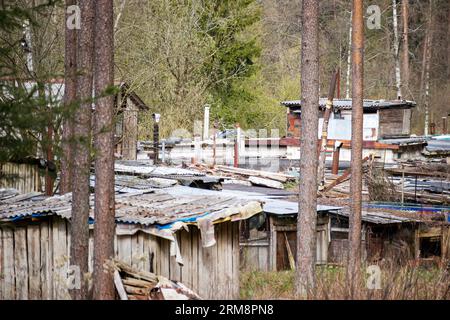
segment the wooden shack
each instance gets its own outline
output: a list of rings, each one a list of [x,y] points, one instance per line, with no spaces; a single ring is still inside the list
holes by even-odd
[[[245,201],[229,197],[213,196],[202,196],[175,197],[163,191],[125,194],[116,196],[116,234],[114,246],[116,258],[130,264],[136,268],[148,271],[182,283],[196,292],[203,298],[212,299],[230,299],[239,297],[239,221],[246,219],[262,211],[260,201]],[[24,196],[4,200],[0,206],[0,299],[68,299],[68,279],[70,248],[70,195],[42,199],[36,197],[27,200]],[[91,273],[93,265],[93,235],[94,221],[91,217],[89,256]]]
[[[362,259],[369,263],[376,263],[387,259],[402,264],[412,260],[441,262],[450,260],[450,226],[448,222],[442,221],[433,226],[420,220],[386,212],[364,210],[362,217]],[[285,201],[278,201],[278,208],[264,206],[265,212],[241,222],[241,234],[240,238],[241,252],[241,266],[246,269],[265,271],[273,271],[286,270],[292,268],[291,256],[295,262],[297,222],[297,203],[290,204]],[[317,211],[316,265],[342,265],[346,263],[348,253],[349,211],[339,208],[319,205]]]
[[[373,154],[376,160],[385,163],[394,163],[395,159],[413,157],[420,153],[426,145],[426,139],[418,139],[408,140],[411,133],[411,111],[416,105],[414,101],[398,100],[389,101],[385,100],[373,100],[365,99],[363,103],[363,157]],[[351,107],[352,103],[351,99],[333,99],[333,111],[328,122],[328,150],[332,151],[336,142],[341,143],[340,161],[350,161],[351,155],[351,123],[352,112]],[[301,100],[293,100],[280,103],[286,108],[287,118],[287,135],[280,140],[280,147],[286,147],[286,155],[288,159],[299,159],[300,155],[299,138],[301,134]],[[321,135],[327,98],[319,98],[319,117],[318,140]],[[327,160],[332,161],[332,155],[330,151],[327,155]],[[399,137],[403,140],[396,142]]]
[[[116,110],[117,110],[116,119],[116,129],[115,134],[116,144],[116,148],[115,152],[124,160],[137,160],[138,127],[138,119],[139,113],[149,110],[149,108],[136,93],[132,90],[128,84],[123,82],[118,85],[120,89],[118,94],[115,98]]]
[[[383,100],[373,100],[365,99],[363,102],[363,108],[364,112],[363,117],[364,141],[377,141],[378,139],[402,136],[409,136],[411,133],[411,111],[416,105],[414,101],[398,100],[391,101]],[[333,99],[333,112],[329,121],[329,139],[344,140],[351,140],[351,111],[352,99]],[[300,137],[301,131],[301,100],[295,100],[282,102],[283,106],[287,107],[287,136],[296,138]],[[320,135],[326,106],[327,98],[319,98],[319,127],[318,136]]]

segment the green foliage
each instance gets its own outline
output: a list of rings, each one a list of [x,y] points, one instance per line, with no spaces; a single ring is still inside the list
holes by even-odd
[[[39,47],[37,35],[41,25],[40,18],[53,10],[59,1],[51,1],[32,7],[28,7],[19,1],[6,7],[0,6],[0,65],[0,163],[15,159],[19,160],[28,156],[36,156],[39,145],[44,148],[50,143],[47,138],[46,131],[49,124],[57,128],[62,112],[59,107],[59,101],[55,100],[50,88],[43,79],[47,77],[49,69],[43,68],[42,61],[51,57],[43,57],[46,53],[49,56],[50,50],[42,54],[43,58],[33,57],[35,70],[28,70],[26,66],[26,55],[30,52],[35,55]],[[34,32],[33,37],[35,47],[24,49],[21,42],[24,40],[23,25],[26,20]],[[37,69],[43,73],[38,74]],[[44,28],[49,29],[48,24]]]

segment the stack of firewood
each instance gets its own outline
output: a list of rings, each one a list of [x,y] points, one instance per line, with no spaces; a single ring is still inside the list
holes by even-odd
[[[164,277],[155,275],[154,273],[135,269],[124,262],[115,260],[114,263],[114,282],[119,296],[121,300],[197,300],[201,299],[197,294],[179,282],[172,281]]]

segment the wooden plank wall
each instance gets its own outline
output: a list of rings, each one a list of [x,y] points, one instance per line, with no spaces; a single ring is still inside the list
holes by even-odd
[[[12,188],[16,189],[21,193],[40,192],[42,191],[43,183],[39,174],[39,170],[37,166],[30,164],[26,164],[7,163],[3,164],[0,164],[0,188]],[[15,177],[14,179],[10,179],[11,177]]]
[[[227,222],[215,226],[216,245],[208,248],[202,248],[200,232],[196,227],[189,227],[189,232],[183,230],[176,235],[184,265],[178,265],[174,256],[170,256],[170,241],[142,232],[131,235],[117,236],[115,240],[115,254],[121,260],[131,263],[134,267],[159,274],[173,280],[180,281],[203,297],[210,299],[231,299],[239,297],[239,236],[238,223]],[[17,224],[13,226],[0,225],[0,299],[70,299],[67,287],[67,271],[69,266],[70,244],[70,225],[64,220],[58,217],[54,217],[47,220]],[[93,257],[93,230],[90,231],[89,266],[92,273]]]
[[[404,129],[404,109],[386,109],[379,111],[379,137],[386,137],[400,135],[407,131],[406,128]]]
[[[177,263],[175,257],[170,255],[170,241],[140,232],[131,236],[118,236],[118,250],[116,254],[120,260],[126,261],[146,271],[155,272],[172,280],[181,282],[198,293],[201,297],[212,299],[229,299],[238,298],[239,292],[239,253],[238,238],[239,232],[237,223],[224,223],[215,226],[216,245],[208,248],[202,248],[200,231],[195,227],[189,226],[189,232],[183,230],[177,233],[177,240],[183,263],[183,267]]]
[[[58,218],[38,222],[22,223],[12,226],[0,226],[0,263],[0,298],[9,300],[20,299],[38,300],[57,299],[68,299],[67,287],[65,283],[65,274],[62,270],[67,270],[69,253],[67,243],[67,228],[66,221]]]
[[[250,271],[269,271],[270,269],[269,252],[270,248],[268,239],[261,241],[251,241],[239,244],[241,248],[240,251],[240,264],[241,270]]]

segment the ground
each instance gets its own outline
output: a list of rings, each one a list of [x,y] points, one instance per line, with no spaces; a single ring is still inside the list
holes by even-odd
[[[384,266],[388,271],[382,272],[381,281],[381,289],[375,290],[366,288],[366,282],[369,275],[366,275],[362,284],[357,293],[357,299],[415,299],[446,300],[450,299],[450,276],[449,271],[435,268],[426,268],[410,266],[402,267],[393,267]],[[293,271],[270,272],[251,271],[242,273],[241,278],[241,299],[294,299],[294,289],[295,275]],[[345,280],[345,271],[342,267],[330,266],[328,267],[317,267],[317,290],[315,295],[310,299],[349,299],[348,292]]]

